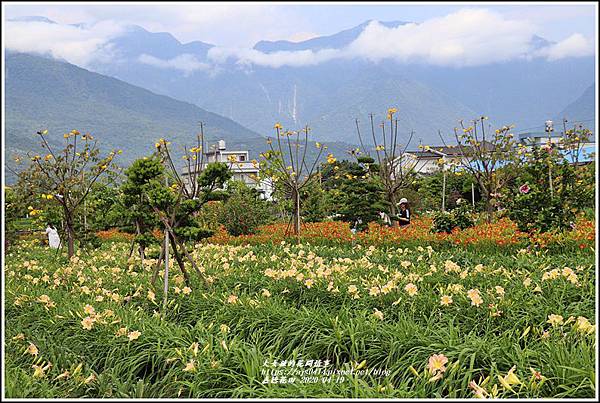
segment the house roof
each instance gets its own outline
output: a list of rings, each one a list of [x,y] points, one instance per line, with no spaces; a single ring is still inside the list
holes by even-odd
[[[440,154],[451,156],[456,156],[461,155],[461,151],[459,146],[453,145],[451,146],[432,146],[426,147],[422,150],[414,151],[408,151],[411,153],[416,155],[426,157],[424,156],[440,157]]]
[[[442,146],[425,146],[420,150],[411,151],[407,151],[407,153],[417,156],[419,158],[439,158],[445,156],[452,158],[458,158],[463,156],[463,154],[468,155],[470,154],[471,146],[462,146],[462,150],[459,145],[446,145]],[[483,142],[485,148],[491,147],[491,143],[487,141]]]

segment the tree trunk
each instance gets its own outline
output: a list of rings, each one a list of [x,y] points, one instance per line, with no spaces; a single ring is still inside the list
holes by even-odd
[[[184,263],[182,259],[180,254],[177,249],[177,245],[173,237],[170,237],[170,241],[173,252],[173,254],[181,270],[185,280],[186,285],[191,287],[191,284],[189,275],[186,269],[185,268]]]
[[[297,238],[300,234],[300,195],[298,189],[294,189],[292,192],[292,197],[294,205],[293,211],[294,227],[294,234]]]
[[[394,194],[390,194],[388,198],[390,202],[390,216],[391,226],[394,227],[399,227],[399,222],[396,217],[397,213],[396,199]]]
[[[492,222],[493,210],[492,199],[490,194],[488,194],[486,198],[486,221],[488,224]]]
[[[129,250],[128,259],[131,258],[132,255],[134,250],[135,242],[135,238],[134,238],[131,243],[130,246]]]
[[[139,250],[140,257],[141,259],[141,263],[142,269],[144,269],[145,251],[145,247],[140,245]]]

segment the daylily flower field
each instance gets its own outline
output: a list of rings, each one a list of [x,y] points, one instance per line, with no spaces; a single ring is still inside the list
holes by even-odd
[[[191,252],[207,281],[203,282],[190,266],[191,284],[187,285],[176,264],[170,268],[167,306],[163,306],[163,271],[154,287],[150,280],[159,249],[155,246],[143,263],[135,256],[128,260],[129,241],[106,240],[98,250],[78,252],[71,260],[25,241],[6,254],[6,395],[24,397],[304,397],[496,397],[507,398],[566,397],[594,397],[596,335],[594,237],[593,224],[567,240],[545,240],[556,246],[563,242],[570,247],[524,247],[517,232],[500,224],[495,237],[479,250],[476,242],[485,236],[476,233],[452,234],[443,242],[435,239],[402,241],[402,236],[372,231],[362,239],[349,238],[342,243],[307,235],[299,241],[278,239],[280,229],[265,229],[255,236],[235,239],[217,235],[209,243],[197,244]],[[348,235],[340,228],[340,239]]]

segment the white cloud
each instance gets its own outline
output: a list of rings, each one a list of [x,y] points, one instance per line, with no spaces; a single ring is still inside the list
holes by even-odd
[[[271,40],[291,37],[296,32],[299,25],[310,29],[310,23],[303,17],[297,15],[287,7],[268,4],[245,3],[212,3],[208,2],[162,3],[141,4],[37,4],[33,5],[23,4],[6,5],[7,13],[11,16],[43,15],[59,23],[76,23],[84,21],[89,22],[108,20],[124,25],[139,25],[151,31],[160,32],[169,32],[182,42],[199,40],[224,46],[241,46],[250,47],[259,40]]]
[[[264,53],[255,49],[239,48],[231,48],[213,47],[208,52],[208,59],[215,63],[221,64],[233,59],[240,65],[255,65],[276,68],[284,66],[296,67],[314,65],[322,63],[339,57],[341,53],[337,49],[324,49],[316,51],[309,50],[295,51],[281,51],[270,53]]]
[[[111,47],[108,42],[122,32],[122,27],[110,21],[99,22],[84,28],[75,26],[40,22],[26,22],[6,21],[5,44],[6,48],[13,51],[49,54],[56,58],[63,59],[71,63],[81,66],[86,67],[93,61],[110,61],[114,56]]]
[[[583,35],[576,33],[557,43],[541,49],[535,53],[536,56],[545,57],[549,60],[556,60],[568,57],[577,57],[593,55],[595,49],[591,42],[586,39]]]
[[[201,62],[193,54],[183,54],[179,55],[174,58],[166,60],[157,58],[153,56],[145,54],[139,55],[138,61],[141,63],[165,69],[174,69],[183,71],[186,76],[195,71],[202,70],[209,70],[211,65]]]
[[[373,61],[385,59],[394,59],[401,62],[418,62],[437,65],[456,66],[470,66],[504,61],[525,56],[529,50],[529,43],[535,29],[527,21],[507,20],[499,14],[483,9],[464,9],[446,16],[430,19],[420,24],[412,24],[402,25],[395,28],[388,28],[376,22],[369,24],[360,36],[348,47],[347,52]]]
[[[218,65],[233,61],[243,67],[263,66],[272,68],[310,66],[338,59],[360,58],[376,62],[389,59],[404,63],[420,63],[452,67],[473,66],[536,57],[552,60],[593,54],[594,50],[591,41],[580,34],[574,34],[563,40],[541,49],[532,49],[531,39],[538,29],[531,21],[481,8],[465,8],[441,17],[434,17],[417,24],[408,24],[389,28],[375,21],[368,25],[354,41],[344,48],[263,53],[249,47],[212,47],[208,53],[208,61],[200,60],[187,53],[166,61],[146,54],[139,57],[139,62],[162,68],[180,70],[187,75],[200,70],[218,71]],[[222,44],[231,36],[248,36],[243,40],[252,43],[259,39],[275,39],[282,34],[282,23],[289,29],[287,37],[293,37],[293,25],[281,18],[283,10],[270,7],[247,7],[243,5],[214,4],[207,8],[197,5],[174,7],[162,5],[144,7],[115,5],[114,7],[94,6],[76,9],[93,15],[95,20],[84,27],[38,22],[6,22],[6,47],[11,50],[49,54],[87,68],[93,61],[114,61],[115,55],[109,41],[120,33],[127,23],[136,23],[154,31],[172,31],[167,23],[178,32],[191,34],[195,29],[195,39]],[[66,5],[47,16],[62,23],[58,15],[71,9]],[[212,26],[214,38],[205,36]],[[314,35],[306,32],[297,34],[305,37]]]
[[[336,59],[360,58],[376,62],[386,59],[390,59],[403,63],[419,63],[452,67],[475,66],[534,57],[543,57],[549,60],[593,54],[593,48],[581,34],[575,34],[563,41],[535,51],[532,46],[532,37],[536,31],[536,26],[527,20],[509,19],[499,13],[483,9],[469,9],[460,10],[442,17],[436,17],[419,24],[413,23],[389,28],[375,21],[371,22],[353,42],[341,49],[323,49],[316,51],[309,50],[266,53],[251,49],[229,48],[214,48],[209,51],[209,58],[217,64],[236,58],[238,64],[246,65],[250,64],[275,68],[283,66],[309,66]]]

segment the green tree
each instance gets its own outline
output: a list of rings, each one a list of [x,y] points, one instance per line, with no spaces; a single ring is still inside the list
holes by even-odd
[[[27,154],[32,162],[28,168],[19,173],[20,180],[30,193],[42,195],[46,195],[47,200],[56,203],[60,206],[67,239],[68,256],[71,257],[74,253],[74,243],[77,236],[76,231],[76,216],[97,180],[109,169],[117,152],[112,150],[106,157],[101,157],[97,143],[89,133],[81,135],[80,131],[74,130],[64,135],[65,147],[60,151],[54,149],[46,139],[49,131],[45,130],[37,132],[42,141],[42,148],[49,153],[45,156]]]
[[[210,236],[212,232],[202,226],[202,222],[197,217],[204,204],[213,200],[223,199],[225,194],[223,190],[227,181],[231,178],[230,167],[225,163],[204,163],[204,143],[203,124],[197,138],[196,144],[193,148],[184,147],[183,159],[188,162],[184,170],[185,175],[180,173],[173,160],[168,141],[161,139],[156,143],[157,155],[164,166],[164,182],[158,178],[151,179],[144,192],[150,205],[165,228],[171,245],[174,256],[184,276],[186,283],[190,285],[190,279],[184,264],[183,256],[189,261],[199,277],[206,281],[206,279],[187,250],[185,241],[197,241]],[[167,242],[163,242],[159,259],[153,274],[152,283],[154,283],[161,263],[165,255]]]
[[[255,189],[248,187],[244,182],[238,181],[229,181],[227,188],[227,199],[221,205],[218,215],[219,222],[223,224],[228,233],[234,236],[253,234],[260,226],[269,223],[272,219],[272,214],[269,202],[261,199],[259,192]]]
[[[343,174],[344,178],[340,188],[339,211],[338,209],[339,220],[349,223],[351,227],[355,228],[359,231],[367,230],[369,222],[381,222],[380,212],[386,211],[385,198],[385,191],[380,181],[378,174],[378,167],[374,166],[374,162],[372,158],[368,157],[360,157],[358,163],[351,164],[348,170]]]
[[[471,185],[474,184],[475,198],[476,203],[480,200],[479,189],[473,177],[469,172],[461,171],[450,171],[446,173],[446,182],[445,209],[450,210],[457,208],[457,199],[465,199],[470,205],[472,202],[472,189]],[[436,172],[418,178],[415,184],[417,191],[415,194],[419,199],[420,208],[426,210],[440,210],[442,205],[443,181],[444,172]],[[409,197],[413,210],[417,207]]]
[[[302,215],[304,222],[319,222],[323,220],[332,213],[332,201],[330,193],[323,189],[319,175],[314,180],[307,184],[307,185],[301,192],[301,208],[303,213]]]
[[[567,229],[574,223],[576,215],[592,204],[594,183],[590,174],[590,168],[593,164],[581,166],[567,159],[568,153],[556,145],[547,144],[542,146],[533,145],[521,148],[520,153],[523,157],[523,165],[516,179],[510,187],[510,196],[506,199],[507,214],[518,226],[521,231],[538,231],[545,232],[554,229]]]
[[[130,251],[130,256],[132,252],[134,244],[137,243],[140,256],[143,260],[145,257],[145,249],[150,245],[156,241],[151,231],[158,226],[158,220],[155,212],[152,207],[148,202],[146,195],[150,191],[152,186],[163,183],[163,178],[164,168],[160,160],[156,157],[136,159],[132,164],[125,172],[126,180],[121,186],[121,201],[124,208],[123,215],[124,221],[128,224],[125,228],[130,232],[135,234]]]

